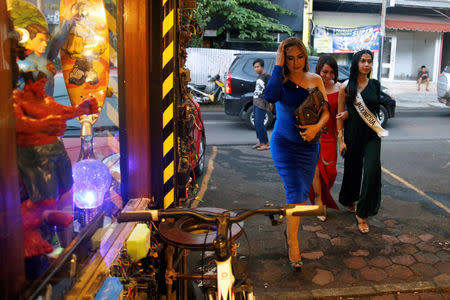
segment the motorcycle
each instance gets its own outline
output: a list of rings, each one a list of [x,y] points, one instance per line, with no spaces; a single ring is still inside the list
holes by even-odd
[[[192,94],[194,100],[198,103],[214,103],[223,104],[224,97],[225,93],[225,86],[220,80],[219,74],[212,76],[208,75],[208,82],[214,82],[214,85],[212,89],[207,87],[207,85],[200,85],[188,82],[187,86]]]

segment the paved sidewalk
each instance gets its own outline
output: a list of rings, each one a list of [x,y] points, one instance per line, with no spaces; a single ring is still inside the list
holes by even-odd
[[[390,190],[389,195],[384,194],[380,211],[377,216],[369,219],[370,233],[366,235],[360,234],[355,224],[355,216],[344,209],[337,211],[328,208],[328,219],[324,223],[313,217],[303,218],[301,223],[300,244],[304,265],[302,273],[294,273],[289,269],[284,234],[285,225],[271,226],[268,218],[260,216],[247,220],[244,227],[251,245],[250,250],[245,236],[239,238],[238,261],[245,265],[250,257],[249,268],[257,299],[344,299],[401,300],[450,299],[450,238],[449,215],[445,211],[425,209],[421,203],[406,201],[401,196],[388,196],[397,193],[408,193],[386,176],[383,176],[383,190]],[[256,208],[268,201],[275,205],[283,205],[283,186],[271,162],[270,153],[257,154],[247,146],[219,147],[214,162],[214,168],[204,199],[199,206],[212,206],[230,209],[235,208]],[[338,177],[332,192],[336,200],[342,177],[342,161],[338,160]],[[212,154],[209,149],[207,159]]]
[[[382,80],[381,84],[391,90],[395,97],[397,108],[419,108],[442,107],[447,107],[438,101],[437,93],[436,88],[436,83],[430,83],[429,91],[425,91],[425,86],[423,83],[421,86],[421,90],[417,92],[417,86],[416,82],[412,81],[386,81]]]

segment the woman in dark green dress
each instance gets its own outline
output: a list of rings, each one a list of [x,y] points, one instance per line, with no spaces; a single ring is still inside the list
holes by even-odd
[[[359,231],[364,234],[369,232],[369,227],[366,221],[367,217],[376,215],[380,206],[381,196],[381,171],[380,154],[381,140],[376,131],[378,129],[383,130],[379,124],[377,129],[371,122],[379,114],[380,104],[380,84],[377,80],[369,78],[373,63],[373,54],[368,50],[362,50],[353,55],[349,80],[340,87],[338,103],[338,112],[348,111],[348,117],[343,127],[343,120],[337,119],[339,153],[344,156],[344,175],[338,201],[345,206],[351,212],[356,213],[356,220]],[[359,105],[355,105],[355,101],[365,103],[366,110],[358,109]]]

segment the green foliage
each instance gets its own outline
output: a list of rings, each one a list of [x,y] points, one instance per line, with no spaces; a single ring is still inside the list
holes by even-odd
[[[296,15],[292,12],[284,9],[268,0],[197,0],[197,8],[195,12],[195,17],[203,29],[207,24],[211,23],[217,26],[217,36],[222,35],[227,31],[236,33],[239,39],[244,39],[262,41],[274,41],[276,38],[271,34],[281,32],[291,35],[293,34],[292,30],[288,27],[282,24],[277,20],[266,16],[267,12],[273,12],[285,15]]]
[[[318,56],[318,52],[317,51],[314,47],[310,45],[307,49],[307,52],[309,56]]]

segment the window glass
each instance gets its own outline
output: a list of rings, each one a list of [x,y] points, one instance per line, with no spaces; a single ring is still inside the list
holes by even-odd
[[[26,258],[45,258],[51,260],[57,258],[78,234],[88,230],[95,220],[96,227],[107,226],[124,205],[120,193],[119,122],[118,101],[116,7],[115,0],[95,1],[65,0],[10,0],[7,4],[14,27],[26,54],[17,60],[19,71],[17,90],[14,94],[18,154],[21,188],[22,214],[24,229]]]
[[[254,70],[253,67],[253,61],[258,58],[256,53],[255,56],[253,56],[248,59],[247,60],[243,68],[243,72],[248,75],[255,77],[256,80],[257,75]],[[265,71],[270,70],[274,67],[272,67],[273,63],[273,59],[269,58],[264,58],[264,67]]]

